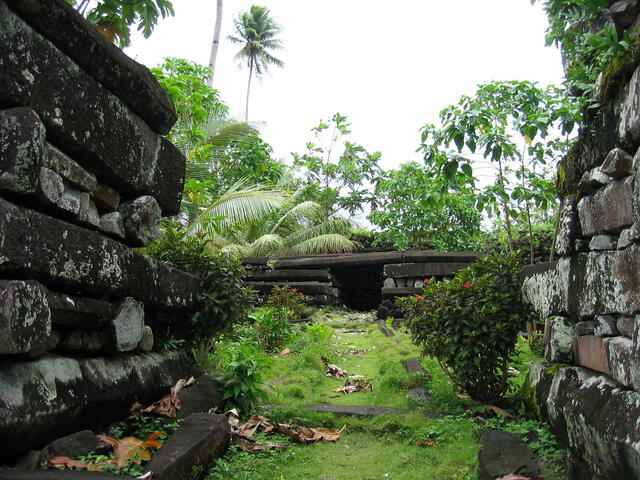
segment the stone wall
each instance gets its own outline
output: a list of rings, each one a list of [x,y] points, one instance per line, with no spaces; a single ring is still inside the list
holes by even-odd
[[[185,158],[164,136],[176,120],[175,107],[149,71],[107,42],[63,0],[0,0],[0,215],[0,461],[68,432],[124,416],[133,400],[149,401],[192,369],[184,355],[159,353],[153,339],[170,323],[195,310],[201,280],[171,268],[132,249],[148,245],[158,235],[160,218],[178,213],[184,178]]]
[[[568,446],[574,478],[585,479],[618,478],[640,478],[640,193],[638,169],[640,165],[640,68],[631,77],[621,79],[615,97],[584,125],[576,145],[559,167],[559,184],[562,197],[559,234],[557,243],[559,259],[556,263],[536,266],[527,272],[522,294],[549,323],[545,356],[548,364],[534,364],[523,392],[529,407],[548,421]],[[620,31],[638,23],[639,3],[620,0],[603,13],[603,20],[613,22]]]

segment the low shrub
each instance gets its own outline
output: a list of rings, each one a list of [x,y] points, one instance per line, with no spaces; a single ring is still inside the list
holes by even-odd
[[[253,331],[257,342],[262,349],[266,352],[274,352],[280,350],[284,345],[290,341],[293,333],[293,326],[290,320],[291,313],[287,307],[277,308],[269,306],[264,306],[255,310],[250,317],[255,321]]]
[[[527,321],[533,318],[530,308],[521,301],[519,276],[520,268],[516,260],[510,257],[488,256],[462,270],[450,282],[429,282],[421,295],[405,298],[400,303],[408,322],[414,343],[421,347],[424,354],[436,358],[452,381],[476,400],[485,401],[500,397],[508,390],[508,363],[515,352],[517,336]]]
[[[266,393],[261,387],[265,385],[262,381],[262,373],[268,362],[268,358],[258,354],[247,345],[240,345],[233,352],[232,360],[226,367],[222,378],[223,388],[223,398],[226,402],[226,408],[236,407],[244,417],[254,412],[262,400],[266,398]]]
[[[305,296],[298,290],[287,285],[288,286],[274,286],[272,291],[264,305],[278,309],[286,309],[290,321],[300,320],[307,306],[305,302]]]

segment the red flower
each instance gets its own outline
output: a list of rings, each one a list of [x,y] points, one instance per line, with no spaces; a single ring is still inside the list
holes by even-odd
[[[297,292],[298,290],[294,288],[290,288],[292,289],[289,291],[293,292]]]
[[[465,283],[463,286],[466,288],[471,288],[472,285],[469,283]]]
[[[302,292],[300,292],[299,291],[298,296],[304,296]]]
[[[427,285],[429,283],[429,279],[427,278],[426,278],[423,280],[423,284]]]
[[[423,297],[419,295],[417,295],[417,299],[420,300],[424,300],[424,297]]]

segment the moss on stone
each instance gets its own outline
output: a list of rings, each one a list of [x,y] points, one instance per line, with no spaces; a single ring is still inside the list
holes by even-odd
[[[608,64],[603,71],[599,84],[597,99],[602,105],[607,105],[614,101],[618,93],[628,82],[640,62],[640,49],[637,47],[633,49],[631,54],[622,56],[615,59]]]
[[[537,397],[537,391],[531,380],[531,370],[530,370],[520,390],[519,395],[522,403],[526,411],[530,412],[536,416],[536,418],[541,418],[541,412],[539,403]]]

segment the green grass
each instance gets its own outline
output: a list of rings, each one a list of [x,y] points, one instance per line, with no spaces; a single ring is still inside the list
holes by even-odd
[[[347,428],[337,443],[321,443],[303,446],[289,443],[288,448],[250,455],[232,448],[209,473],[207,479],[280,480],[300,479],[319,480],[411,479],[432,480],[472,479],[477,477],[478,426],[467,412],[478,404],[458,394],[435,359],[421,358],[427,375],[409,375],[404,371],[403,360],[421,355],[407,333],[395,329],[396,337],[388,338],[381,333],[376,324],[366,323],[367,315],[336,309],[321,309],[314,316],[314,321],[330,326],[334,334],[324,343],[310,341],[310,336],[300,333],[288,346],[293,353],[270,362],[264,374],[265,382],[270,385],[266,407],[260,412],[275,422],[339,429],[346,424]],[[369,405],[424,409],[452,414],[442,419],[427,418],[417,410],[410,415],[367,418],[343,417],[306,410],[305,405],[322,402],[343,405]],[[323,359],[371,382],[372,391],[337,396],[332,390],[345,382],[325,376],[325,364]],[[514,379],[515,391],[523,382],[531,361],[536,359],[524,339],[520,339],[514,365],[520,372]],[[431,395],[428,405],[412,405],[407,396],[409,388],[420,385],[426,386]],[[357,356],[344,353],[350,350],[372,350],[366,354]],[[341,330],[365,330],[365,333],[345,333]],[[284,439],[269,437],[270,442]]]

